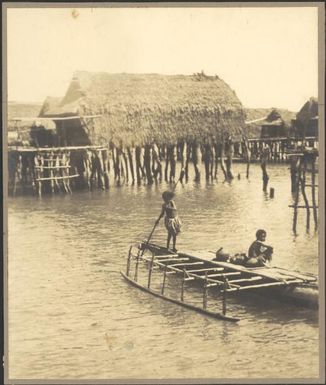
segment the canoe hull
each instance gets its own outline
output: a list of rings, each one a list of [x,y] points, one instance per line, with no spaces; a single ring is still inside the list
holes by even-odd
[[[133,280],[123,272],[121,270],[121,274],[126,281],[133,286],[134,286],[143,291],[170,302],[174,303],[195,311],[208,316],[214,318],[227,321],[236,322],[240,321],[240,318],[229,316],[219,313],[215,313],[192,305],[163,295],[150,289],[143,286]]]

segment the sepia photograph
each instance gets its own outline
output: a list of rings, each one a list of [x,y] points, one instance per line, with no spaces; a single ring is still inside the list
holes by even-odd
[[[162,384],[295,383],[322,384],[325,380],[325,352],[324,155],[325,7],[323,2],[226,3],[141,3],[79,2],[18,3],[2,2],[2,92],[3,172],[4,384]]]

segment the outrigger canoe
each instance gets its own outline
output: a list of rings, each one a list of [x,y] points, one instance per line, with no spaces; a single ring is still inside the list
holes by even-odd
[[[121,272],[122,276],[132,285],[155,296],[209,316],[223,320],[236,322],[240,319],[232,315],[226,314],[226,302],[227,296],[241,293],[245,291],[254,291],[255,293],[273,297],[273,299],[288,300],[295,304],[318,308],[318,290],[317,275],[292,271],[277,267],[260,267],[250,268],[226,262],[212,260],[209,252],[202,252],[195,256],[188,252],[174,252],[166,248],[151,243],[143,242],[130,247],[128,256],[126,273]],[[184,302],[185,282],[191,282],[199,284],[203,289],[203,301],[201,307]],[[165,295],[166,278],[170,273],[182,277],[180,299],[172,298]],[[214,288],[222,298],[222,312],[218,313],[208,310],[207,295],[209,288]],[[162,273],[162,281],[160,291],[151,289],[152,269],[160,269]],[[146,286],[138,282],[138,270],[141,262],[145,262],[148,268],[148,277]],[[132,265],[134,269],[131,274]]]

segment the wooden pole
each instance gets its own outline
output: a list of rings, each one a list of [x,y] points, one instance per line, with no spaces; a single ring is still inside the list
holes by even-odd
[[[174,144],[171,145],[170,154],[170,166],[171,164],[170,171],[170,175],[169,180],[170,182],[174,182],[175,180],[176,171],[177,155],[177,146]]]
[[[263,191],[266,192],[267,190],[268,183],[269,179],[269,177],[267,173],[267,161],[269,154],[269,150],[268,148],[264,148],[261,155],[261,167],[263,175],[262,177],[263,181]]]
[[[208,289],[207,284],[208,284],[207,277],[208,274],[206,270],[205,275],[204,287],[203,294],[203,309],[206,310],[207,308],[207,293]]]
[[[200,156],[201,158],[200,151],[200,147],[197,141],[196,140],[193,142],[192,149],[192,159],[194,167],[195,173],[195,181],[199,182],[200,180],[200,171],[198,165],[198,164],[200,161]]]
[[[108,150],[106,149],[102,151],[103,170],[104,184],[105,188],[108,189],[109,189],[110,184],[109,181],[109,173],[108,168],[109,170],[109,165]]]
[[[168,179],[168,172],[170,160],[170,146],[168,145],[166,145],[165,150],[165,166],[164,175],[164,179],[167,183]]]
[[[227,178],[229,179],[233,179],[234,177],[232,171],[232,160],[234,153],[234,146],[233,142],[231,138],[229,138],[227,142],[226,160]]]
[[[130,173],[131,171],[132,184],[136,183],[135,182],[135,173],[133,160],[134,158],[134,148],[127,147],[127,152],[129,161]]]
[[[164,270],[163,281],[161,291],[162,296],[164,294],[165,286],[167,271],[167,265],[165,265]]]
[[[152,255],[152,257],[150,263],[149,269],[148,282],[148,288],[150,288],[151,280],[152,273],[153,269],[153,264],[155,256],[153,252]]]
[[[146,173],[147,181],[148,184],[153,184],[153,178],[151,168],[151,146],[147,144],[145,145],[144,158],[144,164]]]
[[[223,137],[222,139],[221,148],[220,161],[221,165],[221,169],[223,173],[225,179],[226,181],[228,177],[226,169],[225,160],[225,143]]]
[[[297,222],[298,210],[298,205],[300,188],[301,170],[301,159],[297,170],[297,174],[295,190],[294,210],[293,221],[293,231],[295,235],[296,233]]]
[[[316,199],[315,178],[316,171],[315,166],[316,157],[314,156],[312,157],[311,166],[312,173],[311,176],[311,180],[312,194],[313,212],[314,221],[315,227],[315,231],[318,227],[318,220],[316,204]]]
[[[186,273],[184,269],[183,271],[183,278],[181,288],[181,300],[183,303],[184,299],[184,289],[185,283]]]
[[[136,264],[135,268],[134,281],[136,281],[137,283],[138,275],[139,262],[140,256],[140,250],[138,250],[136,258]]]
[[[140,158],[141,154],[140,146],[136,146],[135,152],[136,168],[137,185],[141,184],[141,177],[142,179],[141,172],[141,162]]]
[[[223,282],[224,280],[223,289],[223,307],[222,311],[223,315],[226,315],[227,309],[227,288],[228,286],[227,279],[224,275],[223,278]]]
[[[132,250],[132,246],[130,246],[128,256],[127,262],[126,275],[129,276],[130,268],[131,259],[132,253],[131,255]]]

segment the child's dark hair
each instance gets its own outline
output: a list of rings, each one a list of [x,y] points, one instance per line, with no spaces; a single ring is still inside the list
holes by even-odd
[[[257,239],[260,238],[261,235],[265,234],[266,236],[266,231],[262,229],[259,229],[258,231],[257,229],[256,236]]]

